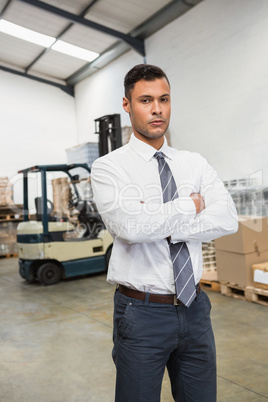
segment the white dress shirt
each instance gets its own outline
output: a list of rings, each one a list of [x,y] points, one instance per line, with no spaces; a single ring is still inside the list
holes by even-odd
[[[158,169],[158,163],[154,155],[157,149],[136,138],[133,133],[128,144],[96,160],[92,167],[92,184],[94,200],[106,226],[114,238],[114,243],[108,271],[107,281],[113,284],[121,284],[142,291],[161,294],[175,293],[173,269],[167,239],[170,235],[172,243],[186,241],[190,253],[196,284],[200,280],[203,272],[202,261],[202,243],[226,235],[234,233],[238,228],[236,208],[228,192],[212,167],[199,154],[186,151],[179,151],[168,146],[166,140],[159,151],[163,152],[172,172],[178,188],[179,198],[163,204],[162,191]],[[194,202],[190,196],[191,193],[200,193],[204,198],[206,207],[201,213],[197,214]]]

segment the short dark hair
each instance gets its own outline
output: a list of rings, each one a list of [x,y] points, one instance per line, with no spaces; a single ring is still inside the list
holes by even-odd
[[[134,66],[126,75],[124,81],[125,93],[125,97],[129,99],[130,101],[130,92],[134,87],[136,83],[137,82],[141,80],[149,81],[153,81],[157,79],[165,78],[170,86],[169,80],[168,79],[164,71],[160,68],[154,65],[146,64],[141,64]]]

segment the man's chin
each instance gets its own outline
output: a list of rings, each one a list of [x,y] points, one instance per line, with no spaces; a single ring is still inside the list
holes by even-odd
[[[145,140],[146,142],[149,141],[157,140],[162,138],[165,134],[167,130],[160,130],[157,132],[142,132],[136,131],[136,136],[141,139]]]
[[[159,128],[152,130],[146,132],[145,135],[149,138],[154,139],[158,139],[165,135],[166,131],[167,131],[167,127],[165,128]]]
[[[161,138],[165,135],[166,131],[167,130],[163,130],[163,131],[156,133],[149,133],[147,134],[147,138],[153,139],[157,139]]]

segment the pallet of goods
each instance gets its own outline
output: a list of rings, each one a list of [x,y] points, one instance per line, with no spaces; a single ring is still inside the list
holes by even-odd
[[[221,293],[225,295],[265,305],[268,305],[268,236],[267,217],[257,217],[239,216],[239,227],[237,233],[215,240],[216,257],[218,274],[221,288]]]
[[[254,264],[252,267],[252,271],[253,277],[254,287],[263,289],[267,291],[268,291],[268,263],[266,260],[266,262],[258,264]]]
[[[202,289],[207,290],[211,290],[216,292],[220,292],[220,285],[218,281],[217,269],[216,262],[216,257],[214,241],[210,241],[212,242],[207,242],[202,244],[203,269],[203,274],[201,279],[200,282]]]
[[[268,306],[268,261],[266,261],[266,262],[258,264],[254,264],[252,267],[252,273],[254,286],[251,286],[247,287],[247,300],[261,304]]]
[[[17,244],[16,240],[17,228],[18,223],[22,220],[22,205],[15,205],[13,199],[13,186],[9,183],[9,179],[6,177],[0,177],[0,258],[4,258],[17,256]]]
[[[0,177],[0,206],[5,206],[12,203],[13,201],[13,189],[12,185],[9,184],[9,179],[6,177]]]
[[[52,181],[53,195],[53,201],[54,209],[53,213],[58,217],[68,217],[69,215],[69,202],[71,199],[71,190],[69,182],[67,177],[63,177],[61,178],[53,179]]]
[[[13,221],[8,221],[4,222],[0,222],[0,256],[1,258],[8,257],[13,257],[17,256],[17,244],[16,240],[17,230],[18,220],[17,222]]]

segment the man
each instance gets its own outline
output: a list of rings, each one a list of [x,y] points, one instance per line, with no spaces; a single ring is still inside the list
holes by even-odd
[[[210,318],[210,302],[206,294],[200,289],[199,282],[202,275],[202,241],[208,241],[224,235],[234,233],[237,229],[237,214],[232,200],[211,166],[199,154],[176,150],[168,146],[164,136],[169,124],[171,107],[170,86],[167,76],[161,69],[155,66],[143,64],[133,67],[125,77],[125,96],[123,100],[123,107],[130,117],[133,133],[128,144],[94,162],[92,169],[92,183],[95,202],[108,229],[115,238],[107,278],[110,283],[118,285],[115,294],[113,356],[117,371],[115,402],[160,402],[161,385],[165,367],[169,373],[174,401],[216,402],[216,362],[214,338]]]

